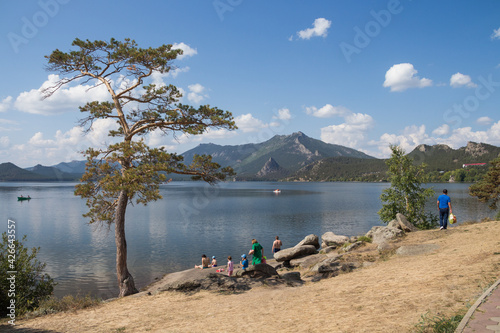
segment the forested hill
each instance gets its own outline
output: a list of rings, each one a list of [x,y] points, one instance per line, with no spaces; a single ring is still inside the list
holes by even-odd
[[[326,181],[387,181],[387,171],[386,160],[374,158],[356,150],[338,145],[327,144],[321,141],[307,137],[304,133],[299,132],[291,135],[276,136],[264,143],[232,146],[222,146],[211,144],[203,144],[183,154],[188,164],[194,154],[209,154],[213,156],[213,160],[223,166],[232,166],[237,173],[235,180]],[[445,145],[420,145],[408,154],[416,164],[426,163],[429,181],[439,182],[456,181],[474,182],[478,180],[489,168],[488,162],[499,156],[500,147],[482,143],[469,142],[465,147],[453,149]],[[75,161],[67,163],[62,163],[49,167],[39,165],[24,170],[11,163],[0,164],[0,181],[75,181],[79,179],[84,169],[85,161]],[[486,165],[475,165],[463,167],[464,164],[477,164],[486,162]],[[174,180],[181,179],[171,175]]]
[[[326,143],[308,136],[301,132],[297,132],[290,135],[277,135],[262,143],[231,146],[223,146],[212,144],[202,144],[197,147],[182,154],[188,164],[192,159],[194,154],[211,154],[214,161],[223,166],[231,166],[237,173],[236,180],[277,180],[292,174],[311,163],[328,157],[350,157],[362,159],[375,159],[362,152],[344,146]]]
[[[39,165],[34,167],[29,170],[23,169],[13,164],[13,163],[8,162],[0,164],[0,181],[75,181],[80,178],[81,174],[67,173],[63,172],[55,167],[46,167]]]
[[[462,168],[464,164],[487,163],[500,155],[500,147],[495,146],[483,143],[468,142],[467,146],[457,149],[453,149],[446,145],[436,145],[432,146],[426,145],[419,145],[408,155],[418,164],[423,163],[427,164],[427,170],[431,172],[434,171],[448,171]]]

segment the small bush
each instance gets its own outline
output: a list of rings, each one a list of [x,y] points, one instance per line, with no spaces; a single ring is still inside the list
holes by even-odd
[[[30,316],[35,317],[47,314],[59,312],[74,311],[91,307],[99,304],[103,301],[100,299],[89,295],[83,296],[77,295],[75,296],[71,295],[67,295],[60,299],[56,297],[52,297],[46,300],[42,301],[37,309],[30,314]]]
[[[453,333],[456,329],[460,323],[464,315],[463,311],[458,314],[452,316],[448,318],[443,315],[438,315],[430,316],[427,312],[427,314],[421,316],[421,321],[416,325],[417,333]]]
[[[0,316],[4,318],[7,313],[7,308],[12,300],[15,300],[15,309],[16,315],[21,315],[38,307],[39,304],[50,297],[56,284],[50,276],[43,272],[45,268],[46,264],[40,262],[35,258],[40,248],[32,248],[31,251],[22,244],[26,241],[26,235],[20,240],[12,236],[16,234],[7,234],[5,231],[2,235],[0,245],[0,279],[2,282],[0,285]]]
[[[415,224],[416,227],[421,230],[427,230],[437,228],[439,225],[439,217],[435,214],[428,212],[428,213],[424,215],[424,219],[419,222],[420,223]]]
[[[361,241],[363,242],[370,243],[372,242],[372,238],[369,237],[365,235],[357,237],[357,241]]]

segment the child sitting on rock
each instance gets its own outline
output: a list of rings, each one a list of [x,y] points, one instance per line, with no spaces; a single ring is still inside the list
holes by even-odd
[[[246,254],[243,254],[241,257],[242,259],[240,263],[241,266],[243,270],[246,270],[248,267],[248,262]]]

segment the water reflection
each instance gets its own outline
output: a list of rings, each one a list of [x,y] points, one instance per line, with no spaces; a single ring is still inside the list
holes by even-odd
[[[241,254],[247,253],[251,246],[251,238],[257,238],[268,255],[275,236],[279,235],[285,247],[293,246],[305,236],[312,233],[319,235],[327,231],[349,236],[365,234],[373,225],[381,225],[377,213],[382,205],[379,198],[381,193],[390,184],[370,183],[286,183],[258,182],[224,183],[213,187],[203,183],[183,182],[174,182],[160,188],[164,199],[144,206],[129,206],[126,227],[129,269],[136,280],[137,287],[141,287],[166,273],[190,268],[199,263],[201,255],[217,256],[221,264],[225,264],[228,254],[238,261]],[[113,228],[91,226],[82,215],[86,210],[85,201],[73,195],[74,184],[1,183],[0,188],[0,217],[4,222],[9,218],[16,220],[18,237],[27,234],[29,246],[42,247],[38,259],[47,263],[47,272],[57,280],[56,295],[61,296],[69,293],[88,292],[105,298],[114,297],[117,293],[115,270],[115,249]],[[487,207],[468,195],[468,184],[446,184],[456,213],[460,221],[475,220],[494,215]],[[436,197],[429,199],[427,209],[435,213],[437,196],[442,190],[443,184],[428,184],[436,189]],[[33,197],[30,202],[17,202],[17,197],[20,193]],[[272,191],[278,187],[282,192],[277,195]],[[0,231],[5,231],[7,223],[3,223]]]

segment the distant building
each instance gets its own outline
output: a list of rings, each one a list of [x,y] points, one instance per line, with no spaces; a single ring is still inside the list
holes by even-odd
[[[483,166],[487,164],[488,163],[471,163],[469,164],[463,164],[463,166],[461,167],[466,168],[472,166]]]

